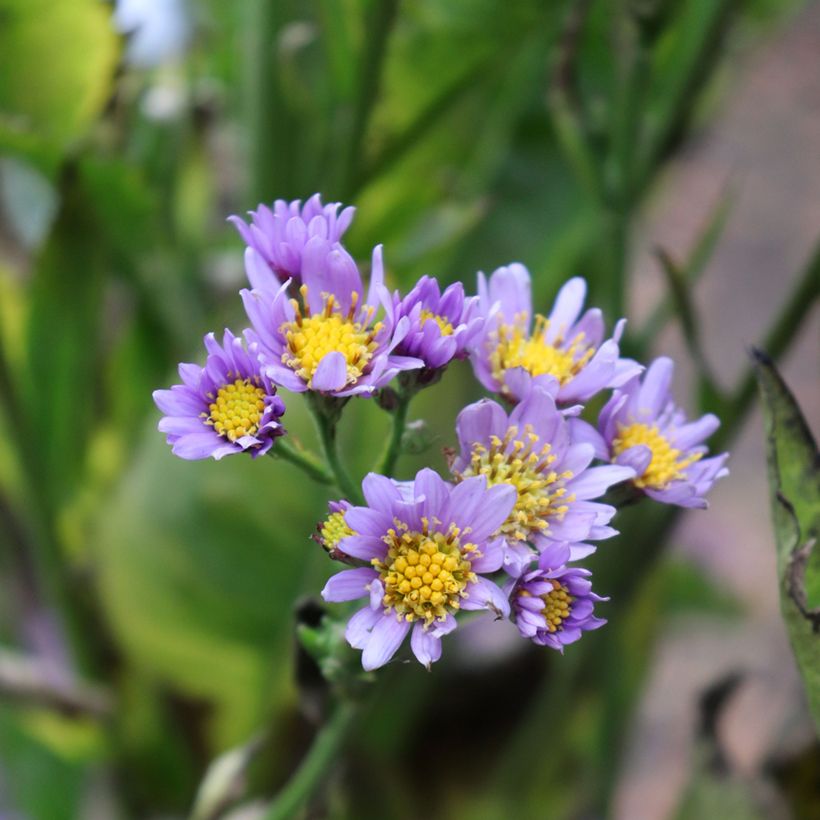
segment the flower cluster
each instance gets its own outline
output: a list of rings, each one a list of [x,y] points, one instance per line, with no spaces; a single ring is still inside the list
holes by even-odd
[[[312,537],[345,569],[331,576],[321,594],[327,602],[363,601],[347,622],[346,641],[361,652],[364,669],[376,669],[391,660],[409,634],[412,653],[426,667],[441,658],[442,638],[457,628],[460,612],[483,610],[513,621],[523,638],[559,651],[605,623],[593,610],[604,599],[592,591],[591,573],[578,563],[596,551],[597,543],[615,536],[613,494],[633,500],[642,496],[682,507],[705,507],[708,490],[726,473],[726,454],[708,457],[704,441],[720,424],[711,414],[690,423],[671,398],[672,361],[662,356],[645,368],[620,354],[623,318],[608,335],[601,310],[584,307],[587,283],[575,277],[562,286],[548,315],[533,312],[530,274],[518,262],[478,277],[477,296],[467,296],[461,282],[442,289],[436,279],[425,275],[406,295],[386,288],[381,245],[373,250],[368,284],[340,240],[352,221],[354,209],[323,204],[317,194],[305,203],[279,201],[252,212],[250,223],[231,217],[246,244],[245,263],[250,288],[240,292],[250,326],[240,339],[226,330],[222,345],[209,333],[205,366],[180,364],[181,384],[153,395],[164,416],[158,425],[178,457],[194,459],[241,453],[280,455],[339,488],[347,498],[330,502],[328,515]],[[464,407],[457,417],[447,477],[425,468],[409,482],[391,476],[411,395],[438,380],[452,360],[469,358],[477,380],[493,395]],[[368,474],[359,486],[349,480],[335,450],[335,428],[347,399],[375,397],[393,414],[396,426],[381,471]],[[310,395],[329,465],[284,440],[281,389]],[[586,418],[588,401],[605,393],[598,420]]]

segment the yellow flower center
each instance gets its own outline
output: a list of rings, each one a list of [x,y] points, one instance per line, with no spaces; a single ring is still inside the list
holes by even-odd
[[[375,558],[371,562],[378,571],[385,590],[383,601],[386,610],[392,609],[398,617],[410,622],[419,619],[429,625],[435,620],[443,620],[447,614],[459,610],[462,597],[466,597],[465,588],[469,582],[477,580],[471,569],[471,559],[478,556],[475,545],[460,542],[461,531],[453,525],[446,533],[429,531],[428,522],[424,520],[423,532],[409,531],[407,526],[397,521],[395,528],[390,530],[384,539],[388,546],[387,556],[382,560]]]
[[[537,447],[540,439],[533,431],[531,425],[526,425],[522,441],[517,425],[509,427],[503,439],[492,436],[489,448],[478,442],[472,445],[470,465],[461,473],[456,476],[458,480],[478,475],[486,475],[488,486],[507,483],[515,488],[518,494],[515,506],[498,532],[512,540],[526,540],[532,532],[548,532],[550,517],[560,521],[569,509],[568,504],[575,499],[574,495],[568,495],[564,483],[573,477],[572,471],[557,472],[551,468],[557,458],[552,452],[549,442]]]
[[[454,330],[453,326],[446,318],[425,309],[422,309],[420,316],[421,316],[421,328],[425,325],[427,321],[434,321],[439,327],[442,336],[448,336],[453,334]]]
[[[493,377],[503,384],[505,371],[518,367],[525,369],[531,376],[552,375],[562,385],[572,380],[586,365],[595,353],[595,348],[584,343],[584,333],[578,333],[568,344],[561,333],[549,344],[545,337],[550,325],[548,318],[537,314],[533,331],[528,337],[525,330],[525,318],[521,315],[514,324],[502,324],[491,336],[490,343],[493,347],[489,359]]]
[[[327,550],[332,551],[342,539],[356,534],[346,523],[344,517],[345,513],[341,510],[330,514],[320,528],[321,545]]]
[[[265,393],[259,382],[259,377],[239,379],[220,388],[215,397],[211,393],[212,402],[209,406],[209,414],[202,414],[205,418],[205,424],[213,427],[215,431],[232,442],[246,435],[255,435],[259,428],[259,423],[265,407],[264,401]]]
[[[564,621],[569,617],[572,603],[574,599],[570,594],[566,586],[553,579],[552,583],[553,589],[540,597],[544,603],[542,614],[546,621],[548,632],[553,633],[560,630]]]
[[[684,478],[683,470],[700,459],[702,454],[696,453],[684,458],[681,451],[673,447],[669,440],[658,430],[657,426],[640,423],[634,423],[630,425],[619,425],[618,435],[612,442],[613,451],[616,456],[633,446],[644,445],[651,450],[652,458],[644,473],[632,482],[639,488],[663,489],[674,480]]]
[[[324,356],[331,352],[342,352],[346,362],[346,385],[354,383],[361,377],[378,345],[375,339],[382,327],[381,323],[369,326],[375,310],[372,306],[366,309],[364,321],[355,320],[358,293],[354,292],[351,297],[351,306],[346,315],[342,314],[332,294],[323,294],[323,311],[312,315],[307,300],[307,287],[303,284],[300,290],[304,304],[304,314],[297,300],[290,300],[295,312],[295,319],[280,328],[287,342],[287,349],[282,355],[282,361],[311,387],[313,377]]]

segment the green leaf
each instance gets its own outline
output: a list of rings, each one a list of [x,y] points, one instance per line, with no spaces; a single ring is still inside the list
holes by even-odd
[[[33,134],[48,144],[64,148],[83,133],[105,104],[118,57],[119,39],[111,25],[111,6],[94,0],[0,0],[0,146],[21,134]]]
[[[755,351],[756,371],[763,407],[769,467],[769,479],[777,544],[777,559],[782,611],[807,692],[810,707],[816,723],[820,727],[820,579],[820,550],[816,549],[820,518],[820,455],[813,437],[796,401],[766,354]]]
[[[293,480],[294,467],[271,459],[227,458],[222,461],[187,462],[173,457],[162,436],[151,428],[142,442],[138,458],[99,517],[94,547],[102,599],[112,629],[130,661],[145,675],[214,706],[210,737],[218,749],[241,740],[258,727],[272,702],[284,700],[293,669],[288,655],[293,643],[293,605],[302,589],[318,590],[329,563],[321,549],[308,538],[324,506],[324,496],[303,480]]]

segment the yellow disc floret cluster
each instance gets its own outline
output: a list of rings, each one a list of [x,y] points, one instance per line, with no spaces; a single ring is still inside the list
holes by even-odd
[[[301,291],[304,307],[296,300],[290,300],[295,312],[294,320],[283,325],[281,329],[287,344],[287,349],[282,355],[282,361],[311,387],[313,377],[322,359],[330,352],[342,352],[346,362],[346,384],[354,384],[362,375],[379,344],[374,340],[382,327],[381,323],[371,324],[375,308],[367,307],[362,317],[356,317],[359,294],[355,291],[351,296],[351,306],[346,315],[340,311],[333,294],[323,294],[323,311],[312,315],[307,300],[307,287],[303,284]]]
[[[681,451],[673,447],[669,439],[655,426],[642,423],[635,423],[628,425],[619,425],[618,435],[612,442],[613,454],[617,455],[634,446],[643,445],[651,450],[652,458],[644,473],[632,481],[638,488],[664,489],[673,480],[684,478],[684,469],[699,460],[703,454],[697,452],[684,458]]]
[[[345,512],[340,510],[329,515],[320,528],[320,537],[322,546],[329,551],[334,550],[342,539],[354,535],[354,531],[348,526],[345,520]]]
[[[398,617],[409,622],[421,619],[427,625],[459,610],[462,598],[466,597],[465,589],[468,583],[477,580],[471,569],[471,558],[479,557],[474,544],[460,542],[461,530],[453,525],[446,532],[430,531],[426,520],[422,532],[410,531],[405,524],[397,521],[384,538],[388,546],[388,553],[384,559],[373,558],[372,563],[380,575],[384,588],[383,604],[387,612],[393,610]]]
[[[259,423],[265,407],[264,400],[265,392],[259,384],[258,377],[242,379],[238,378],[233,382],[225,385],[218,390],[215,396],[209,395],[212,400],[209,406],[209,414],[204,414],[206,424],[213,427],[215,431],[232,442],[246,435],[255,435],[259,428]]]
[[[420,315],[420,323],[422,328],[428,321],[434,321],[438,326],[442,336],[448,336],[453,334],[454,328],[447,318],[422,308]]]
[[[518,317],[514,324],[502,324],[490,337],[490,353],[489,360],[493,376],[499,382],[503,384],[505,371],[520,366],[532,376],[551,375],[562,385],[566,384],[583,369],[595,353],[595,348],[584,343],[584,333],[579,333],[570,342],[565,342],[560,334],[551,343],[545,340],[551,322],[543,316],[536,314],[533,332],[527,335],[525,317]]]
[[[571,471],[558,472],[551,468],[557,457],[553,454],[549,443],[540,444],[540,439],[528,424],[520,437],[517,425],[509,427],[503,439],[496,436],[491,437],[489,447],[477,442],[472,445],[470,465],[456,477],[460,480],[477,475],[486,475],[488,485],[509,484],[517,490],[517,499],[512,511],[500,529],[500,533],[513,540],[525,540],[534,532],[548,532],[550,519],[561,520],[569,509],[568,504],[574,500],[563,484],[574,476]]]
[[[558,631],[565,620],[569,617],[572,603],[574,599],[569,593],[568,588],[553,578],[552,583],[553,589],[541,596],[544,603],[542,614],[547,624],[547,630],[551,633]]]

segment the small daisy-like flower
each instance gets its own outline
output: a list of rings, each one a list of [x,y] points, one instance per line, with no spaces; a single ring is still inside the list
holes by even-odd
[[[465,298],[463,285],[459,283],[452,284],[442,293],[436,278],[423,276],[408,294],[402,299],[399,293],[394,294],[392,307],[394,323],[406,316],[409,323],[408,331],[396,349],[397,353],[420,358],[428,369],[442,368],[455,358],[466,358],[469,347],[480,333],[485,321],[479,314],[477,298]]]
[[[266,453],[272,446],[275,438],[286,433],[280,421],[285,409],[283,401],[276,394],[276,388],[261,370],[254,344],[247,350],[240,339],[226,329],[221,346],[212,333],[206,335],[204,341],[208,356],[204,367],[186,363],[180,364],[179,371],[183,383],[168,390],[158,390],[153,393],[155,403],[165,415],[159,422],[158,429],[165,433],[175,455],[190,460],[212,457],[218,460],[225,456],[246,451],[255,457]]]
[[[515,582],[510,595],[512,618],[522,636],[541,646],[548,646],[563,653],[564,646],[576,642],[583,632],[600,628],[607,622],[593,615],[595,602],[610,600],[592,593],[589,571],[581,568],[565,566],[571,552],[566,545],[555,544],[540,556],[537,569],[528,572]]]
[[[313,539],[325,549],[331,558],[344,562],[350,558],[337,546],[341,540],[355,534],[345,521],[345,514],[352,506],[349,501],[343,499],[338,501],[329,501],[328,506],[328,515],[326,519],[318,524]]]
[[[275,290],[281,282],[291,278],[297,282],[301,279],[305,246],[312,237],[317,236],[333,244],[338,243],[353,219],[355,208],[349,207],[340,210],[341,203],[322,204],[321,196],[317,193],[302,205],[300,200],[290,201],[276,200],[271,208],[261,203],[256,211],[249,212],[251,218],[250,225],[236,215],[228,219],[234,224],[248,247],[246,251],[246,268],[252,288],[259,289]]]
[[[479,275],[480,310],[487,320],[483,336],[473,349],[471,358],[477,378],[487,389],[513,401],[520,401],[533,384],[542,386],[555,396],[559,403],[585,401],[603,389],[620,386],[642,369],[636,362],[620,357],[618,342],[625,326],[623,318],[617,323],[612,338],[605,340],[604,322],[600,309],[590,309],[581,315],[586,292],[586,282],[580,278],[572,278],[560,289],[550,316],[532,315],[530,274],[523,265],[516,263],[496,270],[487,282],[483,274]]]
[[[696,421],[687,422],[685,413],[674,404],[670,389],[674,368],[671,358],[660,357],[651,364],[642,378],[635,378],[615,392],[600,414],[598,433],[582,422],[575,422],[587,440],[591,442],[601,457],[633,468],[635,472],[634,485],[655,500],[683,507],[707,507],[705,496],[719,478],[729,475],[725,464],[728,452],[706,459],[708,448],[702,443],[720,426],[719,418],[708,413]]]
[[[608,526],[616,508],[590,500],[602,496],[611,485],[635,477],[631,467],[612,465],[590,467],[595,451],[590,443],[573,441],[569,424],[548,393],[536,386],[508,415],[498,403],[485,399],[466,407],[456,419],[460,450],[450,468],[457,482],[478,475],[486,476],[489,486],[506,485],[516,490],[516,502],[496,534],[504,539],[511,551],[504,557],[508,573],[517,574],[533,559],[526,542],[533,542],[541,550],[554,541],[570,542],[574,559],[590,553],[594,548],[581,542],[611,537],[617,532]]]
[[[394,326],[390,320],[376,321],[377,306],[390,298],[384,286],[381,245],[374,250],[370,287],[367,296],[356,264],[342,247],[315,235],[306,243],[303,254],[301,298],[290,298],[287,281],[275,293],[266,289],[244,290],[240,293],[254,330],[249,337],[258,343],[267,373],[274,382],[294,392],[315,391],[339,397],[370,394],[387,383],[400,371],[422,367],[421,360],[393,354],[408,328],[408,320],[402,319]]]
[[[499,587],[481,575],[498,570],[502,561],[502,551],[487,540],[508,516],[516,496],[510,487],[488,487],[484,477],[471,478],[454,487],[428,468],[417,473],[411,491],[382,476],[369,473],[362,485],[367,506],[351,508],[345,515],[345,522],[356,534],[339,541],[339,548],[350,556],[368,562],[370,566],[342,571],[328,581],[321,595],[328,602],[343,602],[368,597],[370,602],[351,617],[345,635],[352,647],[363,650],[362,665],[368,671],[384,665],[391,659],[410,631],[412,650],[418,661],[427,666],[441,658],[441,637],[456,628],[455,614],[461,610],[489,609],[505,616],[509,614],[508,600]]]

